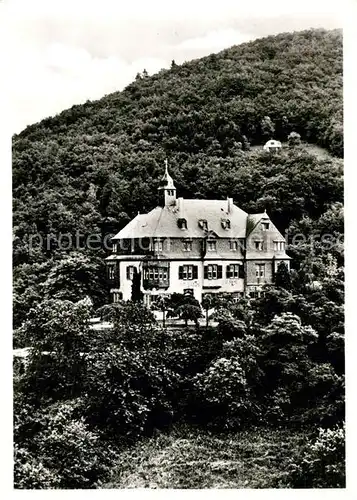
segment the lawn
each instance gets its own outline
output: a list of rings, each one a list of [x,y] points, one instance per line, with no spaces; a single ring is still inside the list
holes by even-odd
[[[308,151],[308,152],[313,154],[319,159],[329,159],[333,158],[333,157],[328,150],[321,147],[315,144],[304,142],[303,141],[303,145]],[[263,150],[263,144],[261,145],[255,145],[250,148],[254,151],[259,150]],[[282,148],[284,149],[288,149],[288,143],[286,142],[282,142]]]
[[[146,438],[122,454],[119,463],[114,467],[110,481],[101,487],[110,488],[271,488],[288,487],[286,470],[288,461],[294,453],[295,457],[306,440],[306,433],[284,429],[261,429],[222,434],[211,433],[187,426],[177,426],[168,433],[161,433],[154,437]]]

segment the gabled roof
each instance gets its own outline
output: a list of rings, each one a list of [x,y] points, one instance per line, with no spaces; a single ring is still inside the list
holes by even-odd
[[[263,148],[266,149],[266,148],[275,147],[281,148],[282,146],[281,142],[277,140],[271,139],[266,142]]]
[[[198,237],[202,238],[207,232],[199,226],[198,222],[200,219],[207,220],[208,232],[213,231],[219,237],[232,238],[245,237],[246,229],[246,225],[248,214],[227,200],[208,200],[188,199],[178,198],[174,206],[157,207],[147,214],[139,214],[112,239],[125,239],[151,237],[192,238]],[[177,223],[178,219],[186,218],[187,224],[187,229],[180,229]],[[230,228],[225,230],[222,226],[222,219],[230,219]],[[228,206],[231,208],[228,213]]]

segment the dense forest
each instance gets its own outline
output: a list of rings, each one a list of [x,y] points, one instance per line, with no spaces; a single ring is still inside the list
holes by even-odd
[[[223,198],[230,195],[242,209],[252,212],[266,208],[282,232],[293,222],[305,216],[317,220],[333,203],[342,201],[341,161],[337,158],[342,156],[342,37],[339,31],[311,30],[261,39],[179,66],[173,63],[171,68],[149,77],[145,72],[123,91],[109,95],[100,100],[77,106],[27,128],[13,139],[13,194],[15,323],[20,324],[31,306],[53,291],[53,275],[57,267],[67,266],[74,276],[82,273],[90,283],[95,280],[98,286],[85,289],[99,305],[106,300],[102,265],[103,255],[98,250],[79,255],[75,252],[67,264],[63,263],[64,253],[53,242],[47,252],[46,235],[73,234],[77,231],[82,235],[115,233],[139,212],[145,212],[156,206],[157,186],[162,173],[164,158],[169,158],[171,172],[180,195],[186,197]],[[250,145],[261,145],[272,136],[285,142],[291,131],[300,134],[302,140],[318,144],[330,150],[335,155],[328,161],[322,161],[303,149],[297,153],[287,150],[276,160],[258,150],[249,150]],[[45,242],[41,246],[35,235],[41,235]]]
[[[25,366],[15,364],[15,485],[20,488],[98,488],[126,450],[141,437],[184,421],[206,431],[235,431],[255,427],[303,429],[305,440],[284,463],[285,471],[273,486],[303,487],[344,486],[343,458],[344,382],[344,324],[342,40],[341,31],[312,30],[273,36],[236,46],[201,59],[177,65],[150,77],[145,70],[124,90],[72,108],[29,127],[13,138],[13,277],[14,347],[31,347]],[[135,215],[156,207],[157,189],[165,159],[169,158],[170,170],[180,196],[213,199],[231,197],[240,208],[251,213],[266,210],[281,232],[287,235],[287,252],[292,258],[292,272],[279,271],[274,286],[268,287],[264,297],[233,303],[225,296],[215,303],[217,327],[187,326],[174,333],[158,325],[149,311],[132,302],[107,307],[104,259],[110,249],[103,243],[121,228]],[[93,333],[88,320],[99,312],[113,320],[113,330]],[[279,154],[266,153],[261,146],[271,137],[284,142]],[[62,237],[77,239],[76,246],[59,244]],[[309,146],[317,145],[327,152],[322,158]],[[88,237],[97,236],[96,244],[88,246]],[[180,304],[181,311],[196,304]]]

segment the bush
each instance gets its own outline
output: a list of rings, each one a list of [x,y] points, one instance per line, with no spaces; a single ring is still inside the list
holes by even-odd
[[[259,408],[255,405],[253,395],[248,385],[245,372],[242,367],[238,358],[221,358],[211,363],[204,373],[197,375],[194,381],[194,386],[200,407],[201,413],[198,417],[214,427],[228,429],[239,428],[243,423],[247,423],[259,412]]]
[[[179,378],[175,372],[165,365],[164,358],[159,349],[150,348],[146,350],[134,351],[123,346],[116,346],[112,344],[102,350],[94,351],[87,357],[88,369],[85,390],[88,396],[88,402],[86,412],[92,424],[98,425],[110,435],[125,438],[134,439],[144,433],[151,431],[154,426],[160,426],[163,420],[170,420],[173,410],[171,401],[174,396]]]
[[[78,417],[78,402],[67,401],[53,405],[46,409],[46,414],[42,414],[42,420],[39,431],[34,433],[30,443],[15,445],[15,463],[14,480],[16,488],[31,488],[35,489],[58,488],[92,488],[98,480],[104,478],[109,471],[109,467],[117,453],[106,443],[102,441],[100,436],[89,428],[83,417]]]
[[[26,449],[15,444],[14,447],[14,489],[46,489],[60,487],[60,479],[50,470],[44,466],[41,460],[34,456]]]
[[[306,446],[304,452],[289,465],[289,477],[291,486],[297,488],[345,488],[345,427],[337,427],[330,429],[319,429],[319,433],[315,441],[310,440]]]

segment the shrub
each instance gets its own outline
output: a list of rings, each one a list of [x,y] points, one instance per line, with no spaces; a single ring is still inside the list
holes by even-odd
[[[198,418],[202,419],[212,426],[227,429],[240,427],[244,422],[248,422],[254,414],[258,412],[258,408],[255,406],[253,397],[247,382],[245,373],[238,358],[220,358],[212,363],[202,374],[197,375],[194,381],[194,385],[201,412]]]
[[[14,489],[47,489],[61,486],[60,485],[60,479],[50,470],[44,466],[41,460],[34,456],[26,449],[15,444],[14,447]]]
[[[42,413],[42,420],[38,432],[34,432],[31,440],[24,445],[15,443],[15,466],[14,475],[15,487],[40,489],[53,488],[92,488],[98,480],[104,478],[109,471],[108,467],[116,456],[116,452],[106,443],[102,441],[98,433],[91,431],[83,417],[78,417],[78,401],[67,401],[52,405],[46,409],[46,414]]]
[[[319,433],[317,437],[314,441],[310,440],[306,446],[304,452],[289,464],[289,477],[291,486],[297,488],[345,488],[345,426],[337,427],[330,429],[319,429]]]
[[[292,131],[288,136],[288,141],[289,147],[293,147],[301,144],[301,137],[299,133]]]
[[[159,349],[151,348],[137,351],[131,350],[122,345],[118,346],[112,344],[102,350],[94,351],[87,357],[88,369],[85,390],[88,396],[88,401],[86,412],[92,423],[100,425],[107,433],[132,439],[160,424],[162,420],[171,418],[173,411],[171,400],[176,390],[179,377],[175,372],[165,365],[164,358]],[[156,421],[155,415],[159,416]]]

